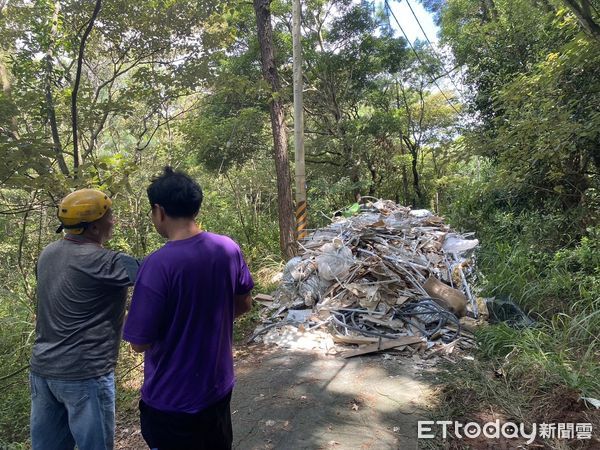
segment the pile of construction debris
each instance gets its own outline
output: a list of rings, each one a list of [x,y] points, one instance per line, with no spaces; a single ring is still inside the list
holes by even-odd
[[[290,347],[312,345],[329,351],[337,344],[358,344],[358,348],[344,351],[341,355],[348,357],[392,348],[426,356],[441,351],[449,353],[456,347],[469,348],[476,344],[470,331],[488,318],[485,301],[474,296],[467,281],[474,272],[472,253],[479,241],[452,231],[441,218],[426,210],[412,210],[387,200],[379,200],[362,206],[359,214],[345,218],[339,218],[326,227],[315,231],[300,242],[300,254],[286,263],[279,288],[270,296],[258,295],[257,300],[264,305],[263,322],[250,339]]]

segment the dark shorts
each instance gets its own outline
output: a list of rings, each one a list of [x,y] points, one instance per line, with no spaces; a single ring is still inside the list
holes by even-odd
[[[197,413],[180,413],[164,412],[150,407],[141,400],[139,404],[142,436],[151,449],[166,450],[230,450],[232,446],[232,429],[230,408],[231,392],[220,401]]]

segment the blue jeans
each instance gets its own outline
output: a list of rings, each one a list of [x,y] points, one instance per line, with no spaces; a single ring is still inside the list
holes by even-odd
[[[115,416],[115,391],[114,372],[95,378],[80,380],[65,380],[51,379],[30,373],[31,402],[31,437],[33,450],[73,450],[76,444],[79,450],[112,450],[114,446]]]

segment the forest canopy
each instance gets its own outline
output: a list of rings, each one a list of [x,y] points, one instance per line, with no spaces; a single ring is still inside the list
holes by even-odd
[[[389,1],[309,0],[302,3],[302,54],[307,192],[309,227],[317,228],[362,196],[391,199],[399,204],[436,211],[459,229],[476,232],[481,241],[479,293],[511,296],[543,325],[533,345],[527,332],[484,336],[488,356],[503,357],[523,341],[521,372],[544,373],[552,383],[600,397],[599,345],[592,337],[600,335],[600,16],[599,0],[422,0],[439,27],[439,41],[432,43],[427,35],[409,43]],[[111,247],[141,258],[162,245],[147,216],[146,185],[167,164],[186,171],[198,179],[206,194],[200,217],[202,228],[234,237],[241,244],[253,271],[280,266],[293,252],[293,180],[292,5],[290,1],[144,1],[0,0],[0,278],[1,391],[10,392],[0,402],[0,444],[27,440],[28,393],[25,379],[35,315],[35,263],[41,249],[56,238],[56,205],[68,192],[81,187],[99,188],[112,196],[118,221]],[[271,40],[265,40],[262,26],[271,26]],[[271,67],[265,65],[266,49],[272,53]],[[272,133],[278,119],[281,133]]]

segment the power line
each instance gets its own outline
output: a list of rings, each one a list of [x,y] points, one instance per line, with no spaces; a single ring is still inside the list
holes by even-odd
[[[421,64],[424,69],[426,69],[426,65],[422,60],[414,47],[408,37],[404,30],[400,24],[395,14],[389,5],[388,0],[384,0],[385,3],[389,11],[396,22],[401,31],[419,63]],[[430,82],[435,85],[441,94],[456,113],[460,115],[460,113],[453,104],[440,87],[435,78],[431,76],[431,75],[427,69],[426,73],[430,78]]]
[[[443,74],[446,75],[456,90],[458,94],[462,97],[464,96],[446,68],[442,59],[435,49],[435,47],[429,38],[423,27],[420,22],[412,7],[409,0],[406,0],[406,4],[407,4],[421,31],[429,44],[433,53],[438,59],[443,69]]]
[[[389,4],[388,0],[384,0],[384,2],[395,21],[401,31],[419,63],[426,69],[425,63],[423,62],[418,53],[412,44],[406,33],[400,24],[395,14],[391,8]],[[443,91],[437,82],[437,80],[426,70],[426,74],[430,77],[430,82],[436,86],[438,90],[445,99],[446,101],[457,114],[461,114]]]

